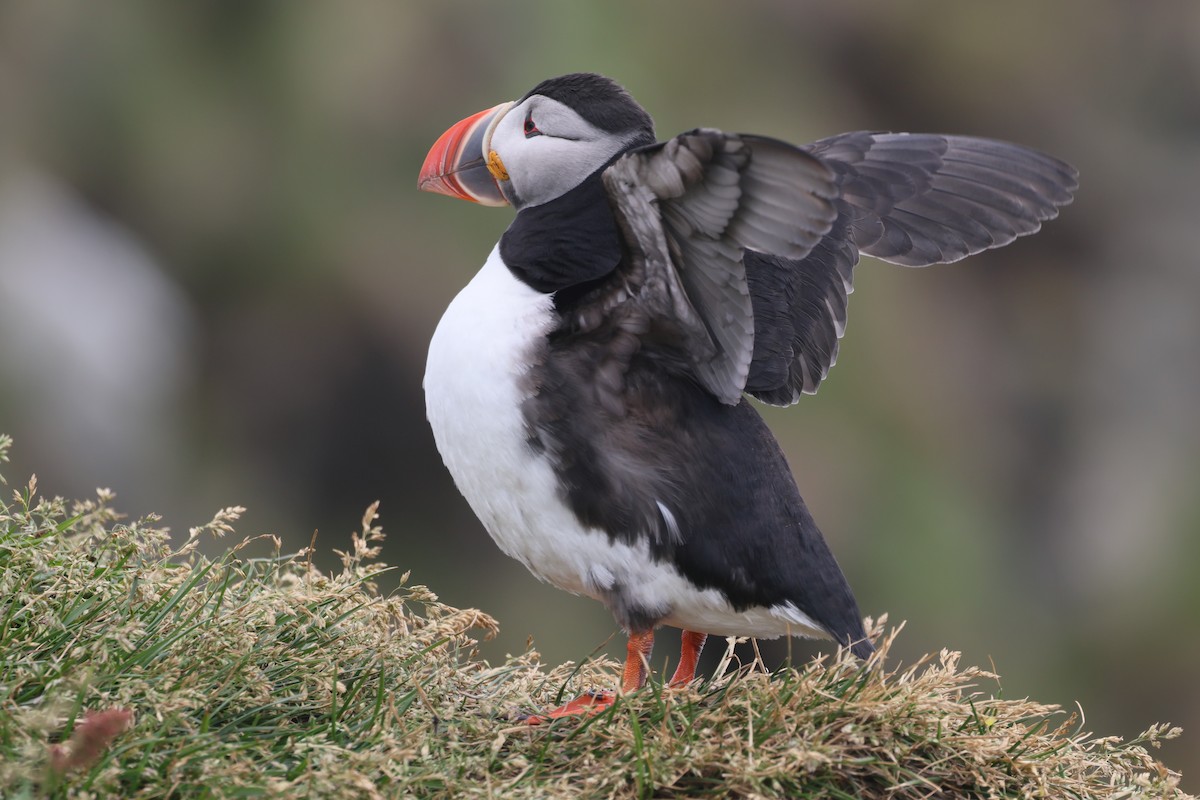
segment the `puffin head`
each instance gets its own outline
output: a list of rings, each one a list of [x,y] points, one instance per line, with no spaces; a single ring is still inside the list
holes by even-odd
[[[511,204],[517,209],[539,205],[559,197],[626,150],[655,142],[652,118],[621,85],[603,76],[589,73],[576,73],[544,80],[517,101],[503,103],[463,119],[440,136],[425,159],[419,178],[419,188],[492,206]]]

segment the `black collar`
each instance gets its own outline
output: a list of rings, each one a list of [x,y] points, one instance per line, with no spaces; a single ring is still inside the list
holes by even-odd
[[[602,179],[604,166],[568,192],[549,202],[521,210],[500,240],[500,254],[505,264],[517,278],[539,292],[548,293],[600,279],[612,272],[619,265],[622,255],[620,234]]]

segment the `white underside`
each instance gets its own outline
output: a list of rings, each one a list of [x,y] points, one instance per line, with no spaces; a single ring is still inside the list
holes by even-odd
[[[725,636],[740,635],[767,638],[789,635],[828,637],[818,625],[791,603],[736,611],[716,589],[696,589],[672,565],[652,561],[648,545],[613,542],[603,531],[582,526],[562,499],[550,460],[529,448],[521,411],[522,379],[529,369],[529,355],[553,323],[552,296],[540,294],[513,277],[495,248],[478,274],[449,305],[432,338],[424,381],[427,413],[438,449],[462,494],[502,551],[523,563],[535,576],[569,592],[603,600],[615,583],[620,582],[628,600],[643,608],[672,608],[662,623],[690,630]]]

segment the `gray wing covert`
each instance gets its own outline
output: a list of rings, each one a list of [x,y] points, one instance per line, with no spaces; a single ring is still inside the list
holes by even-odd
[[[736,404],[745,388],[755,350],[755,309],[743,254],[747,251],[778,253],[797,259],[805,257],[827,232],[834,220],[835,174],[820,161],[796,147],[771,139],[699,129],[659,144],[629,152],[605,171],[604,181],[629,248],[633,281],[641,288],[630,299],[654,313],[658,326],[679,339],[672,345],[682,352],[694,377],[723,403]]]

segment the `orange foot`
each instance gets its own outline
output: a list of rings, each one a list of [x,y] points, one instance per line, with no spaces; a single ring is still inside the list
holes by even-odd
[[[615,693],[607,690],[593,690],[580,695],[566,704],[543,713],[525,717],[523,721],[530,725],[539,725],[548,721],[565,717],[589,715],[598,714],[611,706],[615,700]]]
[[[649,672],[649,659],[653,645],[654,635],[652,630],[631,633],[627,645],[627,655],[622,677],[621,689],[623,693],[633,692],[645,685]],[[547,721],[564,717],[597,714],[612,706],[616,697],[615,692],[604,690],[593,690],[578,697],[564,705],[542,714],[532,715],[524,719],[529,725],[537,725]],[[682,663],[672,681],[673,686],[689,682],[694,674],[696,661],[704,642],[705,635],[685,631],[684,658],[691,658],[686,664]]]

